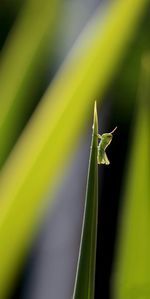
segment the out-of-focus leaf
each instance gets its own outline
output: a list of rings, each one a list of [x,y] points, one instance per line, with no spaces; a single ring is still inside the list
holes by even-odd
[[[58,175],[76,146],[77,140],[81,135],[83,127],[92,109],[93,103],[93,99],[98,91],[101,96],[105,89],[126,47],[127,42],[131,36],[148,0],[131,0],[129,1],[114,1],[107,12],[105,19],[105,26],[102,27],[101,14],[99,10],[93,20],[85,31],[72,53],[68,58],[57,75],[29,123],[12,153],[1,171],[0,184],[0,197],[1,201],[0,216],[0,256],[1,260],[0,271],[0,297],[5,298],[5,294],[9,291],[13,282],[18,266],[26,252],[32,238],[44,194],[49,187],[52,193],[58,177]]]
[[[133,135],[131,140],[132,144],[132,150],[131,150],[129,167],[127,171],[127,178],[126,185],[123,196],[123,203],[121,216],[119,224],[119,238],[116,261],[114,269],[114,276],[112,284],[114,299],[133,299],[142,298],[146,299],[150,298],[150,237],[149,239],[150,231],[150,151],[150,83],[150,56],[148,57],[144,57],[142,75],[140,85],[140,97],[137,109],[137,118],[134,126]]]
[[[96,102],[95,104],[93,130],[91,146],[89,162],[88,176],[87,180],[86,195],[83,222],[79,255],[76,276],[73,299],[94,299],[95,277],[96,250],[97,228],[98,206],[98,173],[97,154],[97,150],[98,140],[97,136],[98,132],[98,120],[97,115]]]
[[[54,36],[55,29],[57,24],[60,7],[60,3],[64,1],[56,0],[48,1],[50,0],[28,0],[23,6],[17,21],[12,29],[2,50],[0,58],[1,59],[0,64],[0,165],[1,167],[25,123],[26,117],[24,117],[28,112],[28,107],[33,106],[32,94],[37,82],[42,74],[40,73],[42,64],[44,65],[48,59],[48,45]]]

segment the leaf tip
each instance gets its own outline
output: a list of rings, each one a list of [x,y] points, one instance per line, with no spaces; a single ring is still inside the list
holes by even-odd
[[[93,130],[95,134],[98,134],[98,122],[97,107],[97,103],[95,100],[94,105],[94,115],[93,126]]]

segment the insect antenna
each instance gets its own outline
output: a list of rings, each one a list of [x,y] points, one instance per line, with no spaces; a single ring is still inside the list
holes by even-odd
[[[116,131],[117,127],[117,126],[109,133],[112,134]]]

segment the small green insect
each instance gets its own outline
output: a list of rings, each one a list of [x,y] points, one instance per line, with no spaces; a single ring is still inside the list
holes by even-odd
[[[111,143],[113,137],[112,133],[113,134],[117,128],[116,126],[114,129],[114,130],[109,133],[105,133],[101,135],[99,134],[98,133],[98,137],[101,141],[99,143],[98,147],[98,151],[97,160],[98,164],[104,164],[109,165],[110,163],[110,162],[107,156],[106,151],[105,151],[109,144]]]

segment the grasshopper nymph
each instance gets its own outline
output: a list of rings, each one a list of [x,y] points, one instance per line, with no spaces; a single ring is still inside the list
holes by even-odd
[[[105,133],[101,135],[99,134],[98,133],[98,137],[100,140],[98,147],[98,149],[97,160],[98,164],[104,164],[109,165],[110,163],[110,162],[107,156],[106,151],[105,151],[108,146],[111,142],[113,137],[113,134],[117,128],[116,126],[114,129],[114,130],[109,133]]]

